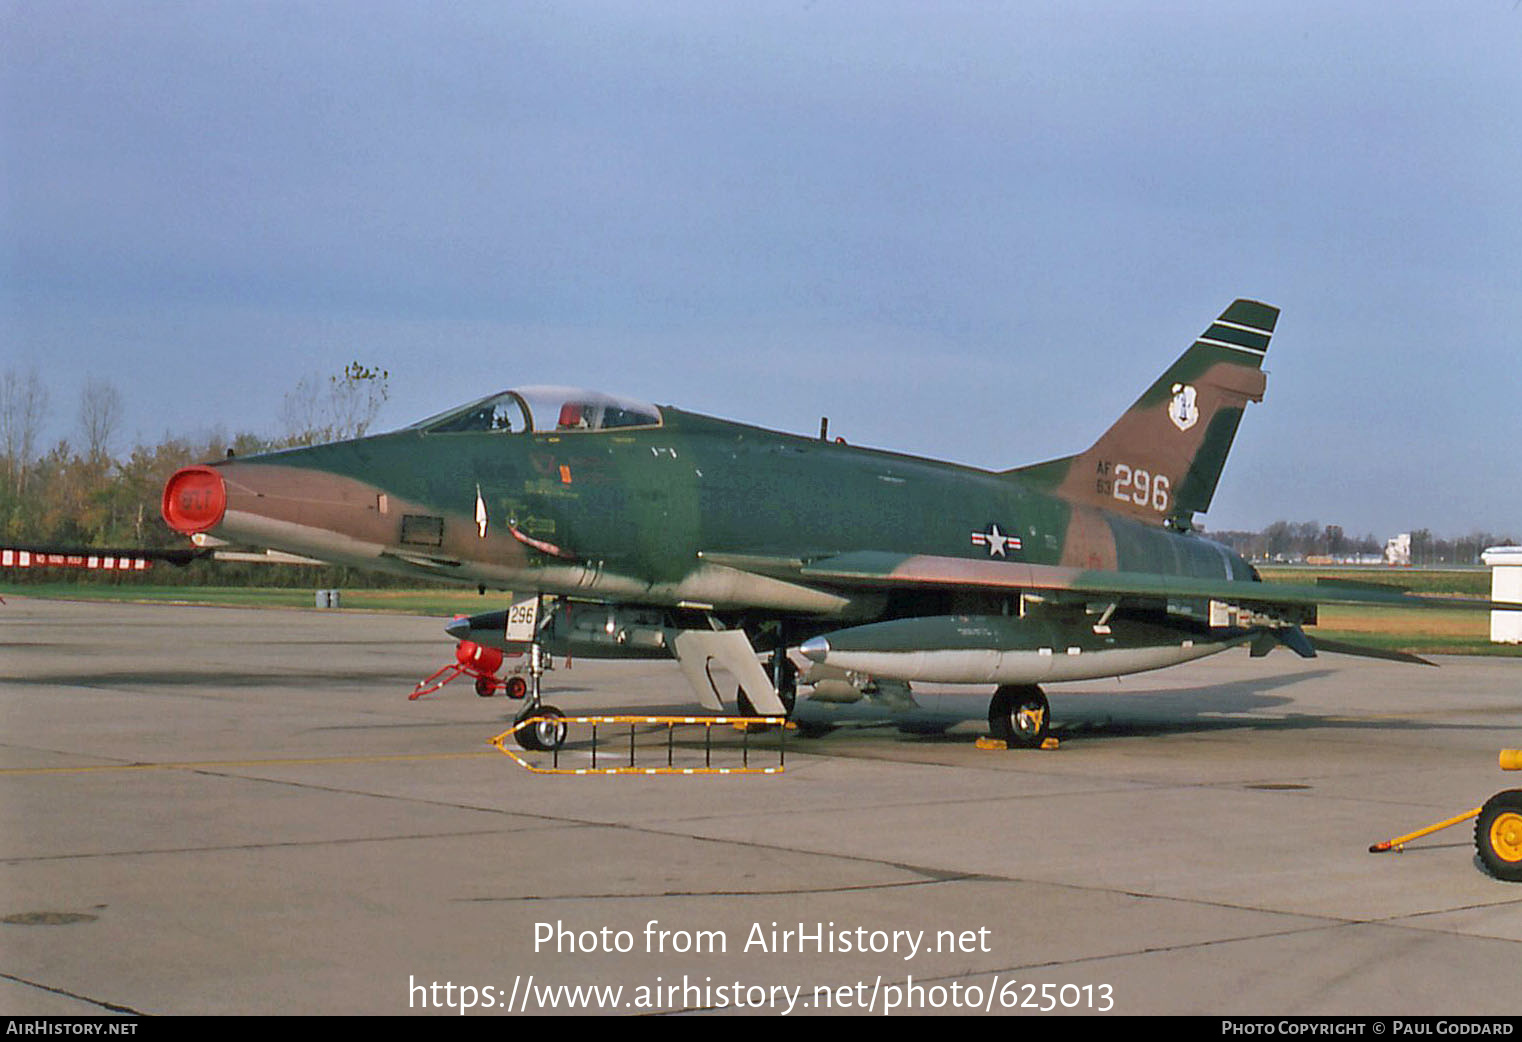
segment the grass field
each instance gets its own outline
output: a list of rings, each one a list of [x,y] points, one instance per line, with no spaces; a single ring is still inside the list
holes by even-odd
[[[1324,638],[1422,654],[1478,654],[1522,657],[1522,646],[1493,644],[1489,639],[1489,612],[1458,609],[1407,610],[1384,608],[1323,607],[1319,613],[1320,623],[1307,632]],[[109,585],[63,583],[0,584],[0,596],[16,596],[314,610],[314,590],[252,587],[182,587],[127,584]],[[1299,567],[1259,568],[1266,582],[1311,583],[1318,575],[1397,585],[1429,596],[1488,597],[1490,577],[1487,569],[1439,570],[1318,569]],[[503,594],[479,595],[471,589],[346,589],[342,591],[343,610],[399,612],[447,618],[505,607]]]
[[[1432,568],[1334,567],[1326,568],[1296,565],[1259,565],[1258,570],[1264,581],[1309,584],[1319,577],[1343,579],[1399,587],[1418,594],[1448,595],[1472,597],[1488,597],[1491,586],[1490,569],[1481,567],[1459,568]]]

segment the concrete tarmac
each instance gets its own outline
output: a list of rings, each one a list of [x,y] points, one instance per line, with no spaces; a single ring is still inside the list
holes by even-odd
[[[1478,869],[1468,823],[1379,857],[1367,846],[1471,808],[1522,779],[1496,769],[1498,749],[1522,746],[1522,660],[1445,658],[1438,669],[1327,656],[1305,662],[1282,650],[1261,661],[1240,650],[1160,673],[1049,688],[1061,749],[1049,752],[980,752],[975,721],[934,737],[869,726],[787,743],[785,773],[773,776],[561,777],[530,774],[485,744],[506,727],[514,706],[456,683],[426,701],[406,700],[413,683],[453,657],[440,620],[387,615],[52,602],[11,597],[0,612],[0,1012],[8,1014],[456,1013],[575,1011],[952,1012],[1323,1015],[1522,1014],[1522,884],[1499,883]],[[675,665],[580,661],[547,675],[547,699],[567,712],[693,710]],[[987,699],[925,691],[928,706],[982,716]],[[641,736],[640,763],[664,761],[664,739]],[[735,756],[737,734],[716,732],[717,756]],[[767,763],[775,737],[754,736],[751,755]],[[677,756],[699,757],[701,739],[682,739]],[[567,765],[589,761],[580,742],[563,754]]]

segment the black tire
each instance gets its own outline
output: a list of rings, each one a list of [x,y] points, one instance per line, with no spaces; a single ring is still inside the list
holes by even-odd
[[[797,694],[797,669],[790,660],[785,659],[781,686],[778,690],[779,698],[783,706],[783,717],[791,718],[796,704]],[[737,715],[746,716],[756,716],[765,715],[756,711],[753,704],[745,693],[742,686],[737,691]]]
[[[766,715],[757,711],[742,688],[738,688],[736,700],[737,704],[737,715],[754,717]],[[785,718],[791,718],[796,702],[796,687],[778,693],[783,705]],[[771,725],[754,725],[760,729]]]
[[[793,685],[786,687],[778,693],[784,708],[784,716],[791,718],[795,708],[797,695],[796,682]]]
[[[736,702],[737,706],[737,717],[758,717],[764,715],[757,711],[742,688],[737,688]],[[747,733],[763,733],[769,730],[772,725],[760,723],[750,723],[743,726]]]
[[[527,695],[528,685],[522,676],[510,676],[505,683],[505,693],[508,698],[515,700],[521,700]]]
[[[1522,883],[1522,790],[1506,790],[1491,797],[1482,808],[1475,827],[1475,844],[1478,857],[1488,872],[1500,880]]]
[[[555,707],[548,705],[541,705],[527,713],[520,715],[519,720],[534,720],[532,724],[514,732],[514,738],[521,748],[532,751],[551,751],[562,747],[567,737],[567,726],[563,721],[563,713]]]
[[[773,654],[783,655],[783,665],[781,682],[778,690],[779,696],[784,708],[784,716],[791,718],[795,709],[797,697],[798,671],[796,667],[783,651],[779,650]]]
[[[497,683],[493,677],[481,676],[475,680],[475,691],[478,696],[484,698],[492,697],[496,693]]]
[[[522,748],[529,751],[543,751],[543,747],[539,744],[536,733],[536,727],[521,727],[512,733],[516,743]],[[515,720],[515,723],[522,722],[527,716],[521,715]]]
[[[1039,748],[1049,734],[1050,709],[1048,700],[1040,688],[1034,685],[1006,685],[998,688],[990,702],[988,720],[993,737],[1004,740],[1011,748]]]

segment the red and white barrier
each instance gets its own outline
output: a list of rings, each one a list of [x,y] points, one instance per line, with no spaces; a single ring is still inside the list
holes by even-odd
[[[0,548],[0,567],[11,568],[55,567],[72,567],[89,569],[142,572],[148,570],[152,563],[148,558],[125,555],[92,555],[36,552],[24,549]]]

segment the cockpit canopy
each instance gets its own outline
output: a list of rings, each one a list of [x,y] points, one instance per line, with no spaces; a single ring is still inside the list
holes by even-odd
[[[536,386],[506,391],[413,424],[412,428],[428,433],[519,433],[530,431],[541,433],[605,431],[627,428],[661,426],[661,411],[653,404],[580,388]]]

